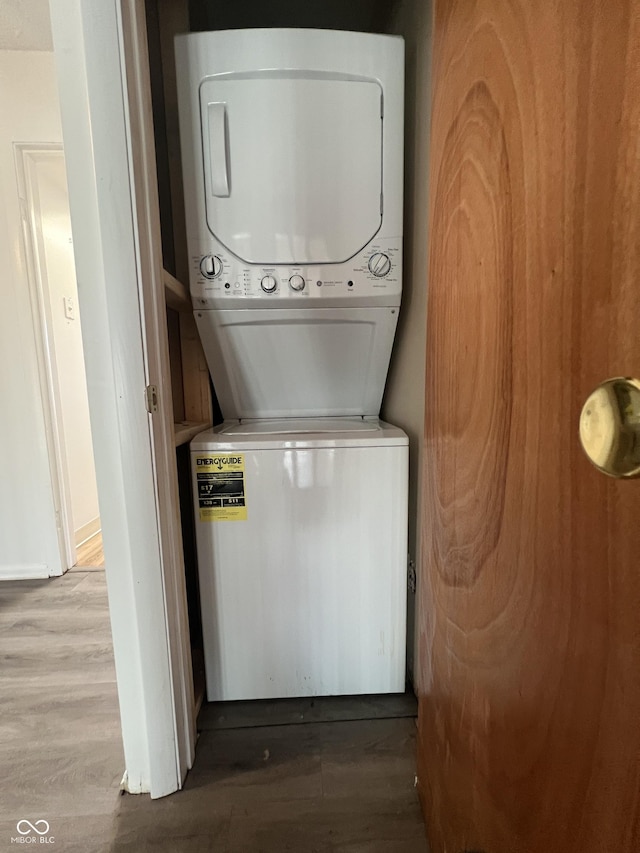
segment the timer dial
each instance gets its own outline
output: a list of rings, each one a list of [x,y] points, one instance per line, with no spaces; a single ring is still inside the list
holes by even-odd
[[[273,293],[276,289],[277,285],[277,281],[274,277],[270,275],[265,275],[261,280],[261,287],[264,292],[269,293]]]
[[[391,271],[391,262],[389,256],[383,253],[378,252],[371,255],[368,262],[368,267],[371,273],[377,277],[384,277]]]
[[[220,276],[222,269],[222,261],[220,257],[216,255],[205,255],[200,262],[200,270],[203,276],[208,279],[214,279]]]

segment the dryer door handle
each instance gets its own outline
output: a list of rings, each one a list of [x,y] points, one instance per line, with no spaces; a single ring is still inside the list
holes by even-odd
[[[228,154],[228,123],[225,103],[208,103],[207,108],[209,149],[210,181],[212,194],[217,197],[229,197],[230,193]]]

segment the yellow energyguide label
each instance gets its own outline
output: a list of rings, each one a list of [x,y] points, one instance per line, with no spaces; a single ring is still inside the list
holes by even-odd
[[[245,499],[245,481],[244,456],[240,454],[224,454],[198,455],[195,460],[197,490],[200,521],[242,521],[247,519],[247,509]]]

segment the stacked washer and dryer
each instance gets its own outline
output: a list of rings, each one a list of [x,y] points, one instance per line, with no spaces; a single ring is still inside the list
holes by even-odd
[[[191,293],[199,332],[225,423],[199,435],[190,443],[207,690],[209,701],[305,696],[401,692],[405,681],[408,440],[403,431],[378,420],[400,306],[402,273],[402,209],[404,48],[400,38],[351,32],[290,29],[256,29],[190,34],[176,38],[180,120]]]

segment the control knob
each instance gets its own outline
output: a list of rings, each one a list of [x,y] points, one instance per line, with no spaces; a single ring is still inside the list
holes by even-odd
[[[203,276],[208,279],[215,279],[222,273],[222,261],[220,257],[216,255],[205,255],[200,262],[200,270]]]
[[[277,284],[277,280],[271,275],[265,275],[261,280],[261,287],[265,293],[272,293],[276,290]]]
[[[289,282],[290,287],[295,291],[299,292],[305,289],[305,280],[300,274],[295,274],[290,277]]]
[[[391,262],[389,256],[383,253],[378,252],[371,255],[368,261],[368,267],[371,273],[377,277],[384,277],[391,271]]]

